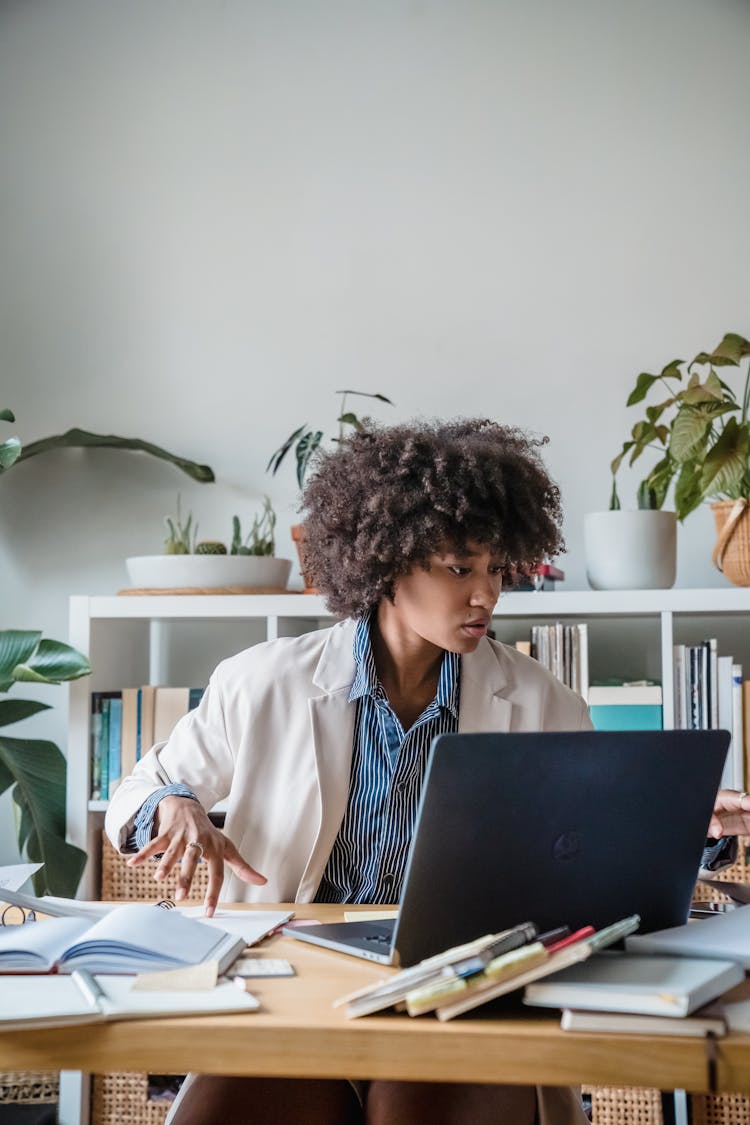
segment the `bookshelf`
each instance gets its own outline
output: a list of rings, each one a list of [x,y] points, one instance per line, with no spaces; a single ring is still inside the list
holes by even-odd
[[[333,620],[319,596],[291,594],[262,596],[75,596],[70,599],[69,642],[90,656],[93,675],[69,685],[68,777],[67,812],[69,839],[95,857],[107,802],[90,800],[89,749],[90,691],[154,684],[203,684],[219,660],[249,645],[330,625]],[[662,680],[665,728],[673,725],[672,646],[678,641],[691,642],[716,634],[722,647],[744,665],[745,678],[750,678],[750,588],[674,589],[670,590],[515,592],[502,595],[492,623],[498,639],[510,644],[528,638],[531,625],[555,620],[588,622],[590,678],[617,676]],[[91,862],[81,891],[86,897],[94,894],[98,872]]]
[[[68,777],[67,813],[69,838],[92,857],[80,891],[84,898],[94,895],[98,884],[99,839],[107,802],[89,801],[90,691],[139,686],[144,683],[182,685],[203,683],[220,659],[249,645],[281,636],[291,636],[329,625],[333,620],[320,597],[293,593],[267,596],[75,596],[70,599],[69,640],[92,659],[93,675],[69,684]],[[500,598],[492,624],[498,639],[510,644],[529,637],[531,625],[558,620],[588,622],[590,678],[614,676],[662,679],[665,727],[673,726],[672,647],[675,642],[694,643],[715,634],[721,649],[743,663],[745,679],[750,677],[750,589],[712,588],[638,591],[568,591],[507,593]],[[61,1085],[60,1120],[69,1125],[88,1119],[88,1086],[81,1076],[65,1071]]]

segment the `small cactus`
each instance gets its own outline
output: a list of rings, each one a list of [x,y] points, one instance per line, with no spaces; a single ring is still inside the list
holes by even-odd
[[[197,522],[192,530],[192,541],[191,536],[192,514],[188,514],[188,518],[183,525],[181,511],[180,498],[178,494],[177,503],[177,515],[174,521],[167,516],[165,520],[169,533],[164,545],[164,552],[167,554],[180,555],[192,553],[192,545],[197,534]]]
[[[227,555],[227,549],[224,543],[217,541],[202,541],[197,544],[195,548],[195,554],[202,555]]]

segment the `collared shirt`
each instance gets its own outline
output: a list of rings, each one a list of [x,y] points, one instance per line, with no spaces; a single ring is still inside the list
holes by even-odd
[[[438,734],[457,731],[460,671],[460,656],[446,651],[442,661],[436,696],[406,732],[392,708],[377,676],[371,642],[369,617],[359,621],[353,642],[356,673],[348,698],[356,707],[351,774],[346,812],[316,896],[317,901],[391,903],[399,901],[430,745]]]

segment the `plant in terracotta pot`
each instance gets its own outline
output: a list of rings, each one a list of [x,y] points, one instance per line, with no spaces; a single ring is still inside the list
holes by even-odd
[[[265,470],[275,475],[289,452],[293,450],[296,464],[296,477],[299,488],[303,489],[305,477],[315,453],[323,446],[325,439],[322,430],[312,428],[306,422],[293,431],[272,455]],[[379,393],[370,393],[351,390],[335,391],[341,398],[337,421],[339,434],[328,439],[333,443],[340,441],[345,434],[348,427],[358,430],[363,429],[364,423],[357,415],[347,409],[347,397],[352,396],[368,398],[392,405],[392,400]],[[298,548],[304,534],[302,523],[291,527],[292,537]],[[315,588],[311,585],[303,570],[303,578],[306,592],[316,592]]]
[[[731,332],[710,352],[701,351],[689,362],[676,358],[656,374],[641,372],[626,404],[634,407],[661,392],[655,402],[644,407],[645,416],[633,425],[631,435],[611,464],[613,479],[610,510],[621,509],[615,478],[625,458],[631,466],[646,452],[658,457],[638,486],[637,494],[639,510],[660,511],[673,484],[674,517],[681,522],[703,502],[711,501],[719,537],[713,559],[733,583],[750,586],[750,405],[750,366],[740,396],[720,374],[739,367],[750,354],[750,340]]]

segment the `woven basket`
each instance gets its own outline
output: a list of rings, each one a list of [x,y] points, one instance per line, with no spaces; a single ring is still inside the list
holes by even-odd
[[[657,1089],[628,1087],[591,1087],[585,1086],[583,1091],[591,1098],[592,1120],[593,1125],[663,1125],[661,1093]]]
[[[59,1099],[59,1072],[53,1071],[16,1071],[14,1072],[0,1072],[0,1106],[55,1104]]]
[[[165,880],[157,882],[153,878],[159,861],[153,859],[138,867],[129,867],[125,859],[114,848],[103,833],[101,898],[106,901],[150,901],[169,898],[174,899],[179,869],[172,871]],[[207,864],[201,862],[196,869],[189,896],[183,902],[200,904],[205,896],[208,880]]]
[[[750,1125],[750,1098],[740,1094],[727,1094],[718,1096],[693,1095],[691,1103],[691,1117],[692,1125]]]
[[[750,585],[750,504],[746,499],[718,501],[711,505],[714,516],[717,534],[717,540],[713,555],[713,563],[733,584],[746,587]]]
[[[738,837],[738,852],[736,862],[731,866],[712,874],[711,878],[720,881],[728,881],[740,883],[750,883],[750,837]],[[698,901],[725,902],[731,901],[727,896],[698,880],[693,892],[693,900]]]
[[[148,1101],[148,1079],[146,1074],[132,1073],[112,1073],[103,1075],[94,1075],[92,1081],[92,1106],[91,1125],[163,1125],[169,1106],[167,1102]]]

